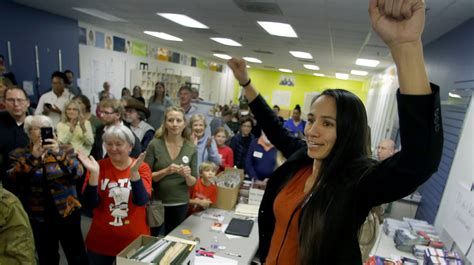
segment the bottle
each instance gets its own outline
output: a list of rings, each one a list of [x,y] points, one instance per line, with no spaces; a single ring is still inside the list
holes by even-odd
[[[211,244],[211,249],[216,250],[220,249],[219,248],[219,244],[218,237],[216,236],[214,236],[212,241]]]

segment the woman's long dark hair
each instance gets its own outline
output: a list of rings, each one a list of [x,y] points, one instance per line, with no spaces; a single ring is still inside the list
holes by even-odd
[[[333,220],[333,216],[328,216],[335,194],[334,187],[337,187],[347,182],[348,172],[348,167],[353,172],[359,172],[370,164],[367,151],[368,128],[366,111],[362,102],[357,96],[350,92],[342,89],[329,89],[322,92],[318,97],[323,96],[327,96],[331,97],[335,100],[337,112],[336,121],[336,130],[337,136],[336,141],[328,157],[323,160],[316,181],[309,194],[313,194],[306,204],[305,209],[300,217],[299,236],[299,250],[300,264],[327,264],[324,257],[328,254],[323,251],[323,246],[335,246],[335,242],[343,237],[336,233],[345,233],[339,229],[328,231],[328,224]]]
[[[163,96],[162,94],[161,102],[159,103],[163,104],[165,100],[166,94],[166,88],[164,82],[160,82],[160,81],[155,83],[155,87],[153,96],[150,98],[150,102],[156,102],[157,100],[158,95],[156,91],[158,89],[156,88],[159,84],[160,85],[164,88]]]

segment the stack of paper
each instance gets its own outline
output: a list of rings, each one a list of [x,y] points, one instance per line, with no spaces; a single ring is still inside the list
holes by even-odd
[[[385,234],[388,236],[393,238],[395,234],[395,231],[399,229],[410,229],[410,227],[408,223],[407,222],[394,219],[390,218],[385,218],[383,225],[383,229]]]
[[[244,216],[253,217],[258,217],[258,215],[259,205],[242,204],[238,204],[236,207],[235,214]]]

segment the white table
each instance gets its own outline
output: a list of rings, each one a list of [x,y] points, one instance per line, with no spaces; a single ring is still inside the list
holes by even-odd
[[[195,249],[204,248],[208,251],[212,251],[216,252],[216,255],[229,259],[236,260],[240,264],[250,264],[256,253],[259,245],[258,234],[258,224],[255,220],[251,233],[248,238],[244,237],[229,239],[227,235],[223,232],[216,232],[211,230],[211,225],[216,221],[199,216],[191,215],[182,223],[169,234],[173,236],[185,239],[189,239],[189,235],[183,235],[182,230],[187,229],[192,232],[192,236],[197,237],[201,240]],[[232,218],[236,216],[233,212],[211,208],[205,211],[205,213],[216,213],[226,216],[222,224],[228,224]],[[215,250],[211,249],[211,244],[214,238],[216,235],[220,246],[225,246],[225,250]],[[225,253],[232,253],[240,255],[242,257],[237,257],[228,255]],[[236,218],[242,218],[244,217],[238,216]]]
[[[417,259],[412,253],[400,251],[395,247],[395,243],[393,239],[385,234],[383,230],[383,226],[381,225],[379,229],[377,240],[375,243],[370,255],[376,255],[382,257],[391,257],[392,255],[401,256],[414,259],[418,261],[420,265],[424,263],[423,259]]]

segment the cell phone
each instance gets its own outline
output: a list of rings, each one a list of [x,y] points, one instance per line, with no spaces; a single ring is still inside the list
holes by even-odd
[[[44,106],[50,109],[52,109],[53,108],[51,104],[49,103],[44,103]]]
[[[46,142],[47,139],[54,139],[53,130],[53,128],[51,127],[42,127],[41,130],[42,145],[46,145],[50,143]]]

